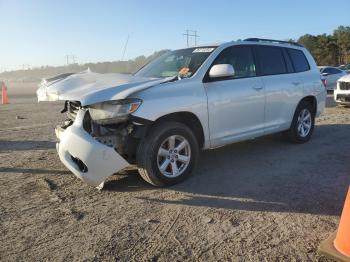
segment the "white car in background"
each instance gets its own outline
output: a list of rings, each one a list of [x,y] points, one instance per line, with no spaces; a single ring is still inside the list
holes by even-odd
[[[346,72],[335,67],[329,66],[321,66],[317,67],[319,68],[322,78],[322,80],[325,86],[327,91],[332,91],[336,89],[337,84],[337,80],[347,74]]]
[[[148,64],[133,75],[111,74],[100,74],[87,71],[74,74],[62,75],[42,82],[37,92],[39,101],[63,100],[68,118],[64,125],[56,127],[56,134],[59,140],[57,148],[60,159],[75,175],[92,186],[102,188],[106,178],[131,164],[136,164],[140,174],[148,183],[158,186],[172,185],[181,182],[191,174],[198,159],[200,150],[211,149],[237,142],[283,131],[292,143],[304,143],[310,140],[314,129],[315,118],[321,114],[325,106],[326,91],[321,82],[319,71],[311,54],[302,46],[296,43],[254,38],[243,41],[235,41],[222,44],[188,48],[169,52]]]
[[[339,79],[337,83],[337,87],[334,91],[334,98],[337,104],[346,105],[350,106],[350,75],[348,74]]]

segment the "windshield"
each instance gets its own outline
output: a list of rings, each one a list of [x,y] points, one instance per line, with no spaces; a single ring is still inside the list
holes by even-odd
[[[169,52],[156,59],[139,70],[135,75],[140,77],[159,78],[171,77],[178,76],[182,78],[189,78],[194,74],[216,47],[201,47],[199,48],[191,48],[172,51]]]

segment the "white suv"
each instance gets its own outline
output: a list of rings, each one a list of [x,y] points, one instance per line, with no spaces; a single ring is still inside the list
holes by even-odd
[[[148,182],[157,186],[172,185],[185,179],[193,171],[201,149],[211,149],[236,142],[283,131],[292,142],[299,143],[307,142],[313,133],[315,117],[320,115],[325,106],[326,91],[322,84],[319,71],[310,53],[302,45],[280,41],[254,38],[217,45],[211,45],[189,48],[168,52],[145,66],[133,75],[113,74],[100,74],[87,71],[79,73],[62,75],[51,79],[43,80],[37,92],[39,101],[65,100],[65,107],[63,112],[67,112],[69,117],[64,125],[56,128],[56,134],[60,141],[57,146],[60,159],[74,174],[89,184],[101,188],[107,177],[132,164],[136,164],[142,177]]]

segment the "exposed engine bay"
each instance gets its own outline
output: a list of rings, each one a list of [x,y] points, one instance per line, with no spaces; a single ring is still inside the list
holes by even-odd
[[[135,163],[135,158],[137,146],[140,140],[146,132],[147,126],[151,121],[140,119],[135,119],[131,116],[122,120],[115,120],[116,123],[102,124],[98,123],[92,119],[88,111],[85,115],[83,122],[83,129],[97,141],[113,149],[130,163]],[[64,108],[61,113],[67,113],[67,119],[64,123],[64,125],[57,127],[63,131],[74,123],[77,113],[81,107],[80,103],[77,101],[66,101]]]

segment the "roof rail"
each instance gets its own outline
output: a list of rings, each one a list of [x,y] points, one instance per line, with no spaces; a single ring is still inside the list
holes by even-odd
[[[304,46],[296,42],[285,41],[269,39],[255,38],[248,38],[243,41],[258,42],[267,42],[274,43],[285,44],[289,44],[301,47],[305,47]]]

